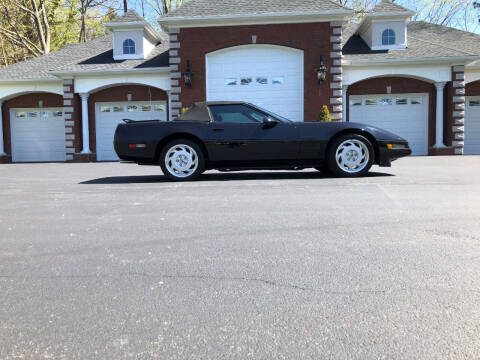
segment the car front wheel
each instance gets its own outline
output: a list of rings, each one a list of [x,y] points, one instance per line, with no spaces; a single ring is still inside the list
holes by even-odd
[[[361,135],[353,134],[348,134],[341,136],[333,142],[329,148],[327,156],[327,161],[328,169],[335,175],[343,177],[356,177],[365,175],[370,169],[374,160],[374,152],[373,147],[369,140]]]
[[[165,176],[169,179],[175,181],[183,181],[192,180],[199,176],[205,169],[204,156],[202,151],[198,144],[187,139],[177,139],[168,143],[163,149],[160,156],[160,166]]]

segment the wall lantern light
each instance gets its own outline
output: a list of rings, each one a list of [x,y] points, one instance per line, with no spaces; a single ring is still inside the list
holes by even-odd
[[[44,101],[40,99],[38,102],[38,106],[39,108],[43,108],[44,104]]]
[[[131,95],[133,94],[129,93],[127,95],[127,101],[130,101],[128,102],[132,101],[133,96]]]
[[[323,58],[321,55],[320,60],[320,65],[318,69],[316,71],[317,79],[319,84],[323,83],[326,80],[327,68],[324,63]]]
[[[187,62],[186,70],[183,75],[184,84],[189,87],[193,87],[192,86],[193,73],[191,71],[190,66],[190,62],[188,59]]]

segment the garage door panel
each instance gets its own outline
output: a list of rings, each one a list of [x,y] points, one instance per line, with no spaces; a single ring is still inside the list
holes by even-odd
[[[61,108],[53,108],[51,109],[11,109],[10,115],[11,123],[12,149],[12,160],[16,162],[66,161],[65,142],[65,125],[62,110]]]
[[[480,97],[467,97],[466,100],[465,121],[464,134],[464,154],[471,155],[480,155]]]
[[[114,150],[113,143],[114,133],[118,124],[122,123],[122,119],[143,120],[159,120],[163,121],[167,120],[167,105],[166,101],[145,101],[141,102],[99,102],[95,104],[96,132],[96,149],[98,161],[118,161],[119,159]],[[147,108],[149,111],[142,111]],[[134,110],[129,112],[129,109]]]
[[[376,95],[350,96],[350,121],[363,123],[378,127],[392,132],[407,139],[414,155],[428,155],[428,94],[396,94],[394,95]],[[366,105],[369,103],[375,105]],[[402,102],[406,99],[406,103]]]
[[[270,110],[293,120],[303,121],[303,52],[283,47],[255,45],[232,48],[209,54],[206,59],[207,67],[207,101],[247,101]],[[252,80],[247,84],[242,84],[242,80]],[[262,79],[261,83],[256,80]]]

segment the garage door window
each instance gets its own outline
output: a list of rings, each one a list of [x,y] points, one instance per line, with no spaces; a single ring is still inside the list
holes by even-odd
[[[110,112],[110,107],[108,106],[101,106],[101,107],[100,111],[103,112]]]
[[[408,99],[406,98],[397,98],[396,101],[396,105],[408,105]]]
[[[229,78],[225,80],[225,85],[228,86],[233,86],[237,85],[237,79],[233,78]]]
[[[113,112],[123,112],[124,110],[123,106],[113,106]]]
[[[423,104],[423,99],[420,97],[415,97],[417,98],[412,98],[411,100],[411,104],[414,105],[419,105]]]
[[[266,77],[257,77],[256,80],[257,83],[263,85],[267,85],[268,83],[268,78]]]
[[[142,105],[141,107],[141,111],[151,111],[152,109],[151,105]]]
[[[135,105],[128,105],[127,107],[127,111],[130,112],[132,112],[137,111],[138,107]]]
[[[377,100],[375,99],[367,99],[366,98],[365,105],[370,106],[377,105]]]
[[[272,80],[272,84],[277,84],[275,85],[283,84],[284,82],[284,77],[273,77]]]
[[[164,105],[159,104],[155,104],[157,105],[154,105],[154,110],[157,111],[165,111],[165,109],[166,109]]]
[[[380,105],[392,105],[392,99],[388,98],[382,98],[384,99],[380,99]]]
[[[240,84],[243,85],[248,85],[252,82],[252,78],[251,77],[247,77],[245,78],[241,78],[240,80]]]
[[[362,104],[362,100],[360,99],[353,99],[350,101],[350,105],[353,106],[361,106]]]
[[[469,102],[469,106],[472,107],[476,107],[480,106],[480,100],[472,100],[470,101]]]

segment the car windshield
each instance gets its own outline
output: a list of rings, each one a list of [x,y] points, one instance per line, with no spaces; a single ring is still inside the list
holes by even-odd
[[[293,122],[293,121],[279,115],[265,109],[255,105],[250,105],[253,107],[265,113],[270,116],[283,122],[287,122],[288,123]]]

